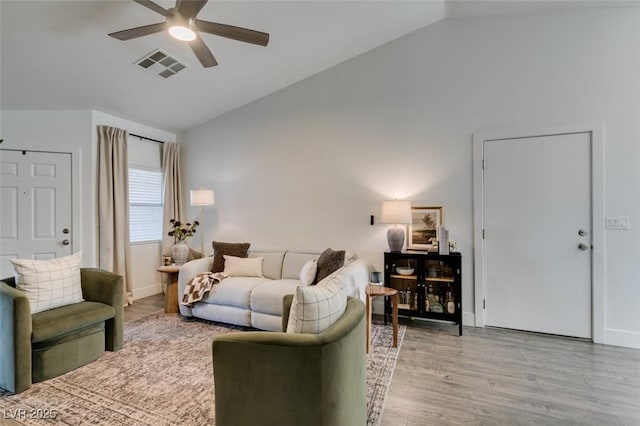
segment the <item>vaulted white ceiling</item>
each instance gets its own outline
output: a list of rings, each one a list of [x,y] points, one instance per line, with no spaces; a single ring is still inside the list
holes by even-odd
[[[271,40],[266,48],[205,34],[203,38],[219,62],[219,66],[207,69],[201,66],[187,45],[161,33],[121,42],[106,35],[110,32],[163,21],[163,16],[129,0],[43,1],[4,1],[0,3],[1,25],[1,109],[95,109],[167,130],[187,129],[236,108],[440,19],[445,16],[444,1],[388,1],[384,2],[358,1],[285,1],[281,2],[209,1],[197,18],[269,32]],[[158,78],[132,65],[135,61],[156,48],[164,49],[189,67],[169,79]],[[173,7],[174,1],[157,0],[165,8]]]
[[[269,32],[271,40],[266,48],[204,34],[203,38],[219,62],[219,66],[206,69],[201,66],[187,45],[161,33],[127,41],[120,41],[107,36],[110,32],[163,21],[162,16],[130,0],[0,0],[0,108],[6,109],[95,109],[162,129],[178,131],[195,126],[427,25],[448,17],[471,16],[536,12],[566,8],[630,4],[640,0],[615,0],[535,1],[435,0],[339,1],[317,0],[291,1],[209,1],[197,18]],[[165,80],[149,74],[132,64],[158,47],[189,66],[176,75]],[[174,6],[174,0],[156,0],[165,9]]]

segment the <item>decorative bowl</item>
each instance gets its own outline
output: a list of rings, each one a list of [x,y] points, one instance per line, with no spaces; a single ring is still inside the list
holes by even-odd
[[[415,268],[407,267],[396,267],[396,272],[401,275],[410,275],[414,272]]]

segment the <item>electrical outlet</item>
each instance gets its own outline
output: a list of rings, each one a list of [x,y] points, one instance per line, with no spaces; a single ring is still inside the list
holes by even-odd
[[[620,216],[618,217],[606,217],[606,229],[615,230],[630,230],[630,218],[626,216]]]

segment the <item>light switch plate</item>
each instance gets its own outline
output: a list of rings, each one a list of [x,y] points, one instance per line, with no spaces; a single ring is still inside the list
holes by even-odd
[[[615,230],[630,230],[630,218],[626,216],[619,216],[617,217],[606,217],[606,229]]]

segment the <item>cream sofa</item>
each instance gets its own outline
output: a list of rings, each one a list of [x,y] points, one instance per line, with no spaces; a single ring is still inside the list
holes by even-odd
[[[180,313],[185,316],[251,327],[264,330],[275,331],[282,331],[282,317],[283,297],[288,294],[294,294],[296,287],[300,286],[300,271],[306,262],[318,258],[321,252],[303,250],[252,250],[248,257],[263,257],[263,278],[253,277],[229,277],[216,284],[203,300],[190,307],[179,305]],[[349,296],[365,301],[365,288],[368,284],[370,268],[369,264],[362,260],[356,260],[354,254],[347,252],[345,256],[345,265],[341,269]],[[178,295],[181,300],[185,288],[192,278],[200,273],[210,271],[212,264],[212,257],[189,261],[180,268],[178,283]]]

